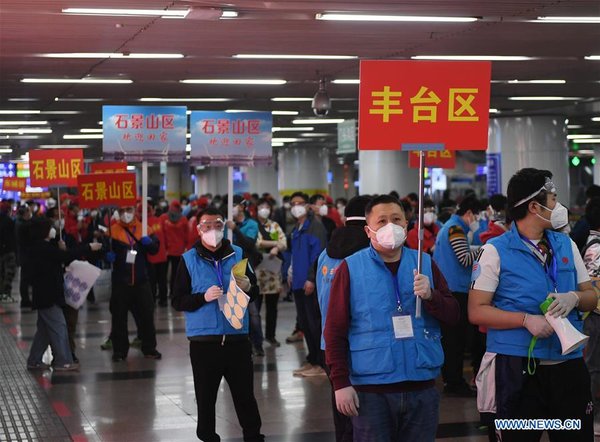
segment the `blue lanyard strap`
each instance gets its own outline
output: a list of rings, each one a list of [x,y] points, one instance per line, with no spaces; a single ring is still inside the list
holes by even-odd
[[[402,312],[402,305],[401,301],[399,285],[398,281],[397,276],[392,274],[393,280],[394,289],[397,301],[397,308],[398,312]]]
[[[225,288],[224,287],[223,280],[223,275],[222,271],[223,271],[222,267],[221,262],[220,260],[215,260],[213,257],[213,262],[217,276],[221,289]]]
[[[551,259],[551,264],[544,263],[544,268],[547,275],[551,280],[553,284],[555,291],[557,290],[557,264],[556,255],[553,247],[550,241],[546,239],[550,249]],[[519,233],[520,238],[542,253],[544,252],[529,239]]]

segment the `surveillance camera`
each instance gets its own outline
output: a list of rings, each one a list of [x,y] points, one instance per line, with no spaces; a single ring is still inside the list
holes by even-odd
[[[313,98],[311,106],[316,116],[324,117],[328,114],[331,108],[331,100],[325,88],[325,81],[321,80],[320,82],[319,89]]]

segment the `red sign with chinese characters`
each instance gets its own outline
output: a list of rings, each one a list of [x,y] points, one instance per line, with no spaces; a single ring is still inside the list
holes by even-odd
[[[430,167],[448,169],[453,169],[456,165],[456,155],[455,151],[445,150],[440,151],[427,151],[424,153],[425,157],[425,167]],[[419,151],[411,151],[409,155],[409,168],[419,168]]]
[[[29,162],[31,187],[67,186],[69,187],[77,185],[77,178],[83,171],[83,149],[54,149],[52,150],[33,150],[29,151]]]
[[[97,173],[93,174],[83,174],[78,176],[79,206],[82,208],[96,208],[100,206],[108,206],[127,207],[136,205],[136,177],[135,173]]]
[[[20,196],[21,200],[38,199],[47,199],[51,197],[51,193],[49,192],[22,192]]]
[[[3,191],[9,191],[24,192],[26,189],[26,178],[7,177],[3,179],[3,188],[2,186]]]
[[[112,173],[127,172],[127,162],[100,162],[96,163],[90,163],[90,170],[92,174],[101,173]]]
[[[491,62],[380,61],[360,61],[359,123],[359,150],[423,150],[417,145],[434,144],[449,150],[486,150],[488,143],[488,129],[491,73]]]

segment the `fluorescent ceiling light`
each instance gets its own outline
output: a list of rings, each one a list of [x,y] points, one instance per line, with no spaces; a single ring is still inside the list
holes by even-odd
[[[287,83],[287,80],[273,79],[187,79],[179,81],[182,83],[191,84],[210,84],[233,85],[282,85]]]
[[[36,121],[30,120],[32,121],[0,121],[0,125],[45,125],[49,123],[46,121]]]
[[[40,114],[47,115],[74,115],[84,113],[81,111],[72,111],[66,110],[62,111],[58,110],[60,111],[44,111],[40,112]]]
[[[568,136],[567,134],[567,139],[571,140],[582,139],[587,139],[596,138],[600,136],[596,134],[569,134]]]
[[[32,129],[28,128],[8,129],[0,128],[0,134],[47,134],[52,133],[52,129]]]
[[[184,18],[186,17],[190,10],[188,9],[175,10],[153,9],[130,9],[108,8],[66,8],[61,11],[66,14],[89,15],[128,16],[156,16],[161,17]]]
[[[16,115],[35,114],[40,114],[41,110],[0,110],[0,114],[12,115]]]
[[[595,122],[600,122],[600,117],[592,117],[591,120]]]
[[[102,133],[104,129],[100,128],[83,128],[79,130],[82,133]]]
[[[141,102],[224,102],[233,101],[232,99],[226,98],[163,98],[145,97],[138,100]]]
[[[572,97],[550,96],[514,96],[512,97],[508,97],[509,100],[516,101],[572,101],[581,100],[583,97]]]
[[[318,13],[315,18],[319,20],[348,21],[375,21],[406,22],[473,22],[479,20],[474,17],[454,17],[432,16],[412,16],[390,15],[359,14],[339,13]]]
[[[494,108],[490,108],[489,111],[489,113],[499,113],[499,110]]]
[[[10,148],[0,148],[0,153],[11,153],[14,151]]]
[[[343,119],[296,119],[291,122],[294,124],[335,124],[340,123],[346,121]]]
[[[255,110],[241,109],[226,109],[225,112],[228,113],[241,113],[256,112],[260,112]]]
[[[65,134],[64,136],[63,134],[63,139],[102,139],[104,135],[100,134]]]
[[[336,79],[332,81],[332,83],[337,84],[360,84],[360,80],[358,79]]]
[[[557,16],[553,17],[549,16],[542,16],[536,18],[535,22],[546,23],[600,23],[600,17],[588,16],[590,17],[564,16]]]
[[[320,137],[333,136],[336,134],[326,133],[302,133],[301,136],[306,137]]]
[[[578,129],[583,128],[583,125],[567,125],[567,128],[570,129]]]
[[[190,139],[191,137],[191,133],[187,133],[186,136],[187,139]]]
[[[59,102],[100,102],[105,100],[102,98],[63,98],[55,97],[54,101]]]
[[[90,145],[84,144],[44,144],[36,146],[43,149],[61,149],[63,148],[67,149],[86,148],[90,147]]]
[[[6,139],[36,139],[40,138],[40,135],[33,135],[29,134],[31,135],[14,135],[6,136]]]
[[[283,147],[284,145],[284,143],[282,142],[272,142],[272,147]]]
[[[565,84],[567,80],[515,80],[502,81],[505,83],[512,84]]]
[[[135,166],[131,165],[128,165],[127,168],[127,170],[131,171],[135,171]]]
[[[191,144],[186,144],[186,152],[191,152]]]
[[[583,57],[587,60],[592,60],[596,61],[600,60],[600,55],[592,55],[588,56]]]
[[[275,97],[270,99],[272,100],[270,101],[277,102],[310,102],[314,99],[310,97]]]
[[[573,142],[577,144],[600,144],[600,138],[594,138],[592,139],[582,139],[574,140]]]
[[[129,79],[111,79],[91,78],[75,79],[53,78],[24,78],[20,80],[23,83],[52,83],[81,84],[130,84],[134,82]]]
[[[505,56],[483,55],[420,55],[416,56],[412,56],[411,59],[418,60],[439,60],[462,61],[520,61],[533,60],[533,57],[523,56]]]
[[[37,98],[9,98],[8,101],[11,102],[28,102],[39,101],[39,99]]]
[[[238,13],[237,11],[231,10],[223,10],[220,18],[223,19],[237,18],[239,14]]]
[[[113,59],[175,59],[184,58],[184,54],[174,53],[99,53],[101,52],[96,53],[92,52],[88,53],[83,52],[81,53],[48,53],[40,54],[40,56],[50,58],[83,58],[104,59],[108,58]]]
[[[301,132],[314,130],[314,127],[272,127],[272,132],[289,131],[301,131]]]
[[[293,111],[279,110],[275,110],[271,112],[273,116],[274,115],[278,115],[282,116],[286,115],[293,116],[297,115],[300,113],[297,111]]]
[[[307,141],[300,138],[272,138],[272,142],[287,143],[297,142],[302,141]]]
[[[99,125],[103,125],[103,121],[98,121],[97,124]]]
[[[283,54],[237,54],[232,56],[233,58],[248,59],[279,59],[302,60],[312,59],[319,60],[338,60],[357,59],[359,56],[349,55],[321,55]]]

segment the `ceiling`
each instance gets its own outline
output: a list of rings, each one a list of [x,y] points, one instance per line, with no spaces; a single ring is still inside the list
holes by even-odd
[[[139,104],[142,97],[179,98],[230,98],[231,102],[209,103],[143,103],[148,104],[182,104],[193,110],[251,109],[256,110],[297,110],[300,116],[313,117],[309,102],[272,102],[272,97],[313,97],[320,79],[358,79],[359,59],[406,59],[418,55],[509,55],[534,57],[533,61],[493,61],[491,107],[501,111],[493,117],[541,113],[567,116],[570,124],[583,125],[579,132],[600,134],[600,123],[590,119],[600,115],[600,61],[585,60],[585,56],[600,55],[600,24],[551,24],[530,22],[540,16],[600,16],[599,0],[509,1],[488,0],[336,1],[232,1],[228,3],[213,1],[106,0],[101,2],[85,0],[2,0],[0,4],[0,110],[35,109],[43,111],[37,115],[0,115],[1,121],[46,120],[53,133],[34,138],[0,135],[0,146],[11,145],[14,152],[2,155],[2,160],[17,158],[31,148],[52,144],[86,144],[86,158],[100,158],[102,140],[63,140],[63,134],[78,134],[81,128],[100,128],[102,104]],[[344,12],[404,15],[478,17],[477,21],[465,23],[343,22],[315,20],[315,14],[326,12]],[[73,7],[132,8],[176,10],[192,8],[185,19],[75,15],[61,13],[62,9]],[[330,84],[326,87],[334,102],[329,116],[336,118],[357,117],[358,85]],[[47,58],[39,54],[75,52],[179,53],[185,56],[177,59]],[[246,86],[183,84],[180,79],[232,78],[285,79],[285,85]],[[294,54],[353,55],[360,58],[347,60],[258,60],[231,58],[236,54]],[[33,84],[20,82],[24,78],[79,78],[94,77],[133,80],[132,84]],[[555,96],[582,97],[576,101],[510,101],[510,96]],[[499,80],[563,79],[566,84],[504,84]],[[335,144],[334,135],[301,143],[305,146]],[[291,126],[291,116],[274,116],[274,126]],[[315,126],[315,132],[334,134],[335,125]],[[220,19],[222,10],[237,11],[238,18]],[[294,136],[283,132],[279,136]]]

